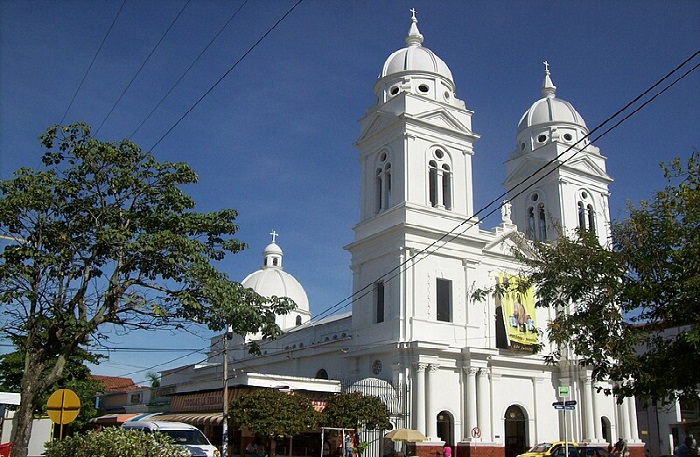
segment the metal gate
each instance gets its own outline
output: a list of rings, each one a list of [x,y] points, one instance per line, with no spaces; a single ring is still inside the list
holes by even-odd
[[[394,429],[401,428],[408,428],[409,421],[410,401],[407,385],[401,382],[391,383],[387,381],[375,378],[367,378],[359,380],[341,380],[341,387],[343,392],[359,392],[365,395],[377,396],[386,404],[390,414],[390,420]],[[361,457],[379,457],[393,452],[393,448],[384,450],[384,440],[385,430],[370,430],[362,429],[358,439],[369,444]]]

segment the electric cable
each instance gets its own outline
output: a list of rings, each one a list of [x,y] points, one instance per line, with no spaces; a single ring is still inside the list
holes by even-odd
[[[206,98],[238,65],[242,61],[294,10],[304,0],[298,0],[291,8],[246,51],[221,77],[187,110],[151,147],[149,151],[153,151],[163,140],[166,137],[179,125],[181,121],[185,119],[194,108]]]
[[[94,135],[95,137],[124,96],[151,57],[160,45],[182,13],[191,1],[192,0],[186,0],[185,3],[162,35],[156,44],[151,50],[141,65],[122,92],[98,127],[95,131]]]
[[[203,55],[237,15],[239,12],[248,1],[249,0],[244,0],[243,2],[229,18],[192,62],[165,94],[138,126],[131,134],[130,136],[132,139],[141,128],[174,90]]]
[[[110,33],[122,11],[127,0],[124,0],[121,5],[117,13],[113,19],[111,24],[108,29],[91,61],[76,90],[59,123],[62,125],[79,92],[83,85],[95,61],[107,39]]]

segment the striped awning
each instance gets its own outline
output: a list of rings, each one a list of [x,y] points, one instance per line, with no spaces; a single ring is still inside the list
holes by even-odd
[[[125,413],[120,414],[108,414],[89,419],[89,423],[100,425],[120,425],[125,422],[150,419],[153,420],[161,415],[161,413]]]
[[[88,421],[91,423],[101,425],[117,425],[129,420],[138,414],[108,414],[93,418]]]
[[[223,420],[223,412],[218,412],[216,413],[181,413],[163,414],[158,416],[157,420],[176,422],[183,422],[188,424],[201,426],[208,425],[213,425],[217,426],[222,424]]]

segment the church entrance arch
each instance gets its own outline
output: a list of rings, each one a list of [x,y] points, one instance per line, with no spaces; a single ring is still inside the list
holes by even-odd
[[[526,451],[528,447],[526,429],[527,421],[525,412],[519,405],[512,405],[507,408],[504,419],[505,441],[505,457],[514,457]]]
[[[445,442],[446,445],[450,446],[454,446],[454,433],[453,435],[454,425],[453,427],[454,422],[453,417],[451,413],[447,411],[442,411],[436,416],[437,424],[437,434],[440,440]]]

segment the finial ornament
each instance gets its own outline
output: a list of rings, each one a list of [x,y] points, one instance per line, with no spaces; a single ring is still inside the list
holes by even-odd
[[[550,75],[549,67],[549,63],[546,59],[543,63],[545,67],[545,76],[543,84],[541,91],[542,95],[546,97],[551,98],[555,97],[556,87],[551,80]]]
[[[270,234],[272,237],[272,243],[274,243],[276,242],[276,238],[279,234],[273,229],[271,233]]]
[[[406,36],[405,41],[407,46],[419,46],[422,44],[424,37],[420,33],[418,29],[417,24],[416,12],[415,8],[411,8],[410,10],[412,14],[411,23],[408,35]]]

